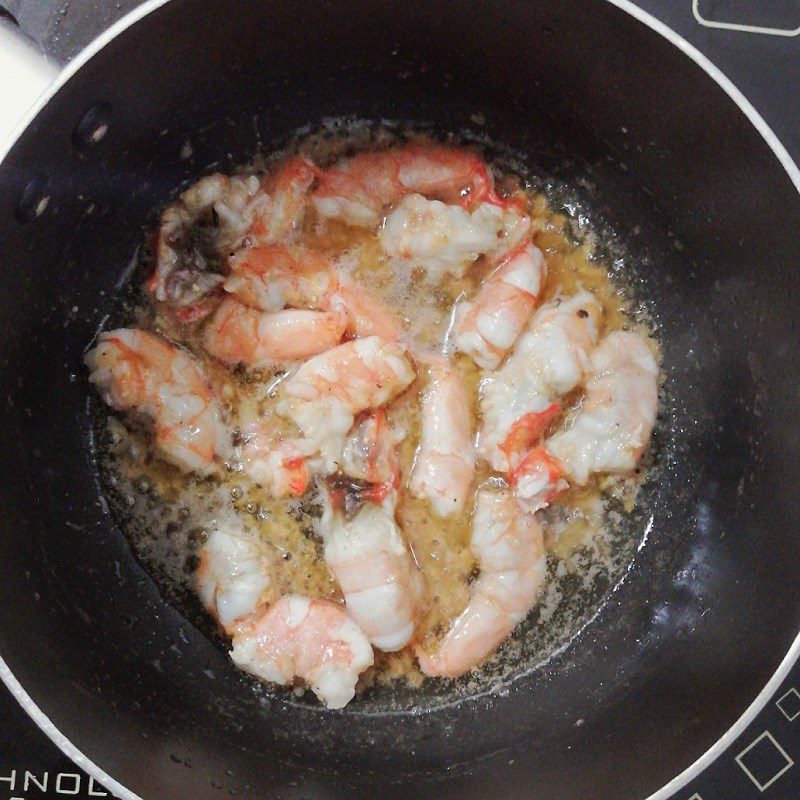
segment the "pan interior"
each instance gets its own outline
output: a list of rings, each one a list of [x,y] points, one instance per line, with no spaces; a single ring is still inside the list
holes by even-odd
[[[607,499],[600,531],[563,554],[550,553],[547,582],[540,601],[510,639],[480,668],[454,681],[425,680],[420,687],[401,679],[370,680],[353,704],[366,712],[418,712],[486,692],[499,692],[515,677],[534,673],[592,622],[611,594],[634,566],[634,557],[645,545],[666,481],[664,465],[674,457],[676,425],[670,381],[663,383],[655,442],[643,460],[644,483],[632,511],[626,511],[621,500]],[[550,208],[564,216],[567,235],[576,248],[588,239],[594,243],[592,261],[604,265],[629,305],[631,320],[658,331],[658,303],[646,294],[644,276],[654,265],[650,258],[636,259],[626,239],[591,210],[591,195],[583,188],[531,170],[526,155],[489,139],[476,128],[441,132],[418,123],[339,119],[307,127],[253,155],[254,170],[278,156],[300,152],[324,167],[337,157],[368,148],[390,146],[420,135],[479,150],[497,176],[514,176],[531,192],[546,197]],[[231,502],[214,489],[201,490],[195,502],[180,504],[166,502],[148,482],[120,466],[120,431],[129,449],[145,450],[148,434],[129,436],[105,406],[93,397],[88,404],[100,485],[117,524],[129,540],[138,560],[153,578],[165,599],[227,653],[228,644],[200,605],[193,590],[193,570],[198,562],[198,536],[210,515],[224,514]],[[143,244],[131,258],[131,266],[116,296],[109,297],[103,325],[104,330],[140,324],[148,312],[144,286],[153,267],[148,235],[143,233]],[[312,693],[252,681],[253,691],[288,702],[316,704]],[[322,547],[310,517],[305,516],[308,538]],[[556,522],[558,514],[544,514],[545,531]],[[313,497],[304,504],[314,507]]]
[[[0,198],[0,515],[4,547],[0,567],[0,654],[43,711],[83,752],[142,797],[321,797],[503,798],[597,800],[646,797],[689,765],[728,729],[768,681],[800,630],[800,554],[795,537],[800,525],[800,432],[798,327],[800,202],[795,188],[764,140],[719,87],[676,48],[605,0],[401,3],[364,2],[301,4],[171,0],[97,54],[58,92],[3,162]],[[665,390],[651,476],[630,541],[648,539],[597,614],[562,649],[539,642],[527,663],[486,682],[489,691],[403,697],[365,696],[358,708],[336,713],[265,691],[238,672],[224,653],[171,604],[138,561],[101,497],[82,354],[100,325],[153,210],[206,171],[233,169],[309,124],[350,117],[417,121],[439,135],[472,132],[522,155],[531,175],[562,188],[620,251],[632,293],[651,311],[663,351]],[[98,102],[108,111],[108,131],[98,142],[75,143],[72,131]],[[14,213],[30,186],[49,199],[39,217]]]

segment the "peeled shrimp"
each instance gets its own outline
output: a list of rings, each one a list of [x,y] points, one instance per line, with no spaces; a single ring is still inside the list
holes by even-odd
[[[291,595],[280,599],[234,636],[231,658],[237,665],[260,678],[284,685],[290,684],[296,677],[306,682],[319,699],[332,709],[342,708],[353,698],[358,675],[373,664],[373,653],[368,639],[342,606],[326,601]]]
[[[311,162],[300,156],[294,156],[280,163],[276,169],[265,177],[262,184],[262,191],[251,210],[252,221],[248,231],[248,244],[267,244],[282,241],[291,235],[299,226],[306,208],[310,189],[319,172]]]
[[[557,432],[541,446],[528,455],[511,475],[518,499],[524,507],[533,510],[544,506],[569,483],[585,485],[591,475],[597,473],[624,473],[635,467],[648,443],[656,417],[658,396],[658,365],[646,341],[640,335],[630,332],[618,331],[607,336],[592,353],[584,400],[580,410],[570,426]]]
[[[431,676],[456,677],[484,661],[510,634],[519,622],[527,616],[543,587],[546,571],[546,559],[541,526],[533,516],[521,513],[510,491],[482,489],[477,493],[470,546],[480,568],[480,576],[472,586],[470,599],[466,608],[453,622],[443,638],[429,654],[419,647],[416,651],[422,672]]]
[[[341,606],[324,601],[295,596],[284,597],[271,604],[275,596],[271,583],[269,557],[258,539],[238,529],[221,527],[214,530],[203,547],[195,577],[201,601],[233,638],[231,657],[238,665],[261,678],[283,684],[290,683],[296,676],[306,680],[319,698],[332,708],[340,708],[352,699],[358,675],[373,663],[372,649],[367,639]]]
[[[436,513],[443,517],[460,511],[465,503],[475,470],[475,449],[470,422],[471,412],[465,387],[457,370],[446,360],[436,360],[431,363],[430,381],[422,399],[420,441],[409,482],[410,491],[419,498],[429,500]]]
[[[482,368],[488,370],[496,369],[516,342],[528,323],[534,311],[547,274],[547,266],[542,252],[530,242],[524,243],[505,255],[500,263],[484,282],[473,302],[460,302],[455,309],[455,342],[457,349],[468,355]]]
[[[396,651],[407,645],[413,635],[422,589],[421,576],[394,519],[394,495],[390,495],[380,504],[365,502],[350,520],[342,512],[329,510],[324,523],[324,558],[332,574],[339,584],[349,613],[375,647],[384,651]]]
[[[239,250],[228,260],[229,275],[224,284],[225,291],[235,295],[241,302],[264,311],[277,311],[287,307],[323,310],[328,308],[331,294],[336,290],[338,283],[337,276],[330,262],[318,251],[298,246],[270,245]]]
[[[279,362],[304,360],[330,349],[339,343],[344,333],[347,321],[344,311],[317,311],[294,309],[272,312],[262,312],[244,305],[229,297],[219,307],[204,330],[203,345],[210,354],[229,365],[243,364],[254,368],[266,366]]]
[[[504,202],[494,191],[491,177],[485,163],[476,155],[463,150],[427,143],[409,143],[381,152],[361,153],[341,161],[321,174],[319,184],[313,194],[313,201],[319,216],[340,219],[352,225],[374,228],[380,221],[385,207],[394,204],[406,193],[413,192],[450,203],[460,203],[471,208],[484,200],[499,205]]]
[[[201,550],[199,564],[195,573],[196,586],[202,603],[229,634],[235,633],[245,619],[275,598],[270,573],[270,561],[267,551],[257,538],[232,525],[223,525],[213,530]]]
[[[403,328],[395,313],[378,298],[342,272],[321,252],[298,246],[271,245],[240,250],[229,259],[229,276],[224,283],[224,289],[246,304],[264,311],[277,311],[287,307],[302,309],[331,310],[338,307],[344,308],[347,315],[347,333],[355,338],[376,334],[389,339],[396,338]]]
[[[207,474],[215,470],[215,458],[228,453],[228,432],[221,422],[218,403],[198,363],[184,351],[157,336],[138,329],[119,329],[100,334],[97,345],[86,354],[85,361],[91,372],[89,380],[98,387],[105,402],[119,411],[136,411],[153,419],[155,427],[155,444],[162,457],[184,470]]]
[[[579,385],[590,364],[590,352],[597,340],[599,323],[602,311],[599,301],[590,293],[582,291],[570,298],[559,298],[541,307],[534,316],[525,334],[519,339],[513,352],[501,369],[482,379],[480,404],[483,420],[479,443],[479,452],[496,470],[505,471],[515,466],[524,455],[543,435],[560,410],[558,399]]]
[[[243,178],[215,174],[198,181],[163,211],[155,245],[155,270],[146,287],[157,299],[165,303],[182,322],[197,319],[212,311],[215,303],[210,296],[224,280],[221,260],[225,254],[240,245],[252,221],[250,206],[260,191],[259,179],[254,176]]]
[[[279,413],[293,420],[306,438],[318,448],[329,472],[334,471],[341,458],[345,439],[353,424],[355,416],[363,410],[383,406],[407,387],[415,377],[414,368],[403,347],[374,335],[342,344],[305,362],[283,386],[283,398],[278,405]]]
[[[300,157],[294,157],[285,162],[262,182],[257,176],[228,176],[217,173],[202,179],[183,193],[176,202],[167,207],[162,216],[155,247],[156,267],[147,287],[159,301],[164,302],[180,322],[189,322],[206,316],[216,305],[216,289],[223,283],[227,256],[240,247],[282,241],[298,227],[304,211],[308,192],[316,176],[316,167]]]
[[[309,484],[310,474],[309,458],[315,450],[306,440],[283,438],[276,436],[272,426],[265,419],[243,425],[241,432],[244,442],[242,449],[242,460],[245,471],[254,481],[268,488],[274,498],[280,498],[290,495],[299,496],[305,492]]]
[[[390,258],[423,268],[429,277],[436,280],[448,271],[460,277],[468,265],[483,254],[492,253],[502,244],[501,237],[508,223],[507,214],[498,206],[483,202],[471,213],[456,205],[448,205],[437,200],[429,200],[418,194],[409,194],[387,215],[379,232],[381,246]]]
[[[358,284],[355,280],[340,272],[336,290],[331,299],[331,305],[341,304],[347,314],[347,334],[353,337],[364,337],[376,335],[389,340],[396,339],[403,330],[402,324],[394,310],[390,309],[381,299]]]

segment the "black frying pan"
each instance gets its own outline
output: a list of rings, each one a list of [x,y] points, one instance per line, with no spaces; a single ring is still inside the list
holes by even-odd
[[[646,797],[677,777],[727,732],[796,649],[800,617],[798,480],[800,476],[800,271],[798,175],[711,76],[659,33],[607,0],[404,3],[364,0],[288,3],[221,0],[172,0],[126,26],[100,50],[79,59],[0,164],[0,543],[0,652],[9,669],[2,674],[31,710],[29,698],[91,763],[83,764],[126,797],[163,798],[474,798],[594,800]],[[246,162],[256,150],[328,115],[414,121],[442,133],[473,127],[476,112],[485,116],[484,134],[526,155],[531,171],[568,187],[627,250],[637,293],[654,310],[664,348],[664,418],[656,438],[657,476],[647,485],[641,524],[649,533],[625,579],[578,635],[544,664],[519,669],[479,697],[417,695],[419,707],[391,710],[379,691],[337,713],[260,689],[234,668],[223,652],[168,603],[136,560],[100,496],[82,353],[97,329],[153,210],[206,169]],[[91,134],[103,122],[108,132],[95,143]],[[194,156],[178,157],[188,139]]]

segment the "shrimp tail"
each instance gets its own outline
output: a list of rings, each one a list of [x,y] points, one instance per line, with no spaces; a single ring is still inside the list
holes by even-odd
[[[397,487],[399,483],[399,477],[394,479],[391,483],[371,483],[353,478],[342,473],[336,473],[329,476],[325,481],[331,506],[334,510],[342,513],[347,520],[352,520],[364,504],[369,502],[380,506]]]
[[[555,402],[542,411],[525,413],[511,427],[506,437],[499,447],[511,462],[512,457],[519,456],[529,450],[538,442],[561,411],[561,403]]]
[[[362,495],[364,499],[377,505],[381,505],[392,492],[396,490],[399,484],[399,478],[392,483],[373,484],[365,489]]]
[[[532,513],[549,505],[555,497],[569,487],[564,477],[566,473],[564,465],[546,449],[544,445],[540,445],[528,453],[518,465],[509,472],[509,481],[519,504],[525,511]]]
[[[524,198],[518,196],[504,197],[496,191],[492,177],[486,165],[481,159],[476,157],[470,190],[462,198],[459,204],[467,211],[472,211],[482,203],[496,206],[504,211],[511,210],[526,211]]]
[[[177,322],[182,325],[196,322],[206,317],[215,310],[222,298],[220,293],[216,292],[198,303],[172,311],[172,315]]]
[[[292,494],[298,497],[305,493],[309,483],[309,478],[305,457],[296,457],[282,460],[282,467],[286,472],[288,480],[288,487]]]

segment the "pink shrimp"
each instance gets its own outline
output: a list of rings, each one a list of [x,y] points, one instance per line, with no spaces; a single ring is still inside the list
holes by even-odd
[[[252,222],[247,232],[247,245],[276,243],[285,239],[300,227],[306,207],[310,190],[319,173],[315,165],[301,156],[294,156],[280,163],[275,170],[267,175],[262,182],[261,191],[251,210]]]
[[[484,661],[511,633],[520,621],[527,616],[543,587],[546,573],[546,561],[542,528],[532,515],[522,514],[509,491],[481,489],[477,495],[472,530],[471,547],[480,570],[480,576],[472,586],[470,599],[466,609],[452,622],[448,631],[431,653],[418,646],[416,652],[422,671],[429,676],[456,677]]]
[[[414,368],[402,345],[375,336],[371,336],[342,344],[305,362],[282,387],[283,398],[278,405],[279,413],[291,419],[298,425],[304,436],[318,447],[329,472],[334,471],[341,458],[346,436],[352,427],[356,415],[367,409],[381,407],[405,389],[415,378]]]
[[[304,360],[336,346],[343,336],[347,320],[342,310],[328,312],[291,309],[267,313],[246,306],[229,297],[219,307],[204,330],[203,345],[210,354],[229,365],[243,364],[248,367],[262,367],[279,362]]]
[[[306,682],[319,699],[332,709],[343,708],[353,698],[358,675],[373,664],[373,653],[368,639],[342,606],[326,601],[291,595],[281,598],[264,612],[254,617],[251,622],[234,636],[231,657],[236,664],[262,679],[285,685],[298,678]]]
[[[240,250],[229,259],[229,277],[225,280],[224,289],[246,304],[265,311],[276,311],[288,307],[331,311],[337,307],[343,307],[347,314],[347,334],[353,337],[379,335],[389,339],[396,338],[403,328],[395,313],[376,296],[359,285],[356,281],[337,269],[331,260],[321,252],[298,246],[271,245]]]
[[[340,273],[337,288],[331,299],[331,304],[341,303],[347,314],[347,334],[354,338],[372,336],[379,336],[388,340],[395,340],[403,330],[402,324],[395,311],[391,309],[377,296],[364,288],[347,275]]]
[[[346,506],[336,507],[337,495],[335,491],[331,495],[332,502],[323,519],[324,555],[326,563],[340,586],[349,612],[376,648],[386,651],[396,651],[407,645],[413,635],[422,594],[422,577],[394,519],[395,492],[391,492],[381,502],[365,501],[350,515]]]
[[[271,575],[271,561],[266,548],[259,539],[233,524],[222,524],[213,529],[201,549],[199,564],[195,572],[195,582],[200,598],[205,606],[229,635],[233,635],[248,618],[275,599],[275,592]]]
[[[207,474],[215,470],[215,459],[228,453],[228,432],[221,422],[218,403],[198,363],[184,351],[157,336],[138,329],[117,329],[100,335],[97,345],[86,354],[85,361],[91,372],[89,380],[99,388],[106,403],[121,411],[136,411],[154,420],[156,446],[162,457],[184,470]]]
[[[251,205],[261,189],[257,177],[230,177],[218,173],[202,179],[187,190],[163,212],[155,243],[155,270],[147,284],[147,289],[158,301],[163,302],[179,321],[186,322],[201,318],[212,311],[217,301],[217,291],[224,279],[222,274],[225,254],[240,245],[251,223]]]
[[[585,485],[591,475],[597,473],[624,473],[634,469],[648,443],[656,417],[658,397],[658,366],[645,340],[636,333],[619,331],[607,336],[592,353],[590,370],[586,382],[586,393],[580,410],[570,426],[557,432],[523,460],[511,476],[517,499],[525,509],[535,510],[548,504],[558,492],[570,484]]]
[[[475,448],[470,423],[471,411],[465,387],[457,370],[446,360],[434,360],[430,368],[430,380],[422,401],[420,441],[409,482],[410,491],[419,498],[429,500],[436,513],[442,517],[458,512],[463,508],[475,470]]]
[[[382,248],[395,265],[421,268],[429,279],[438,280],[448,272],[460,277],[479,256],[495,252],[508,243],[508,238],[516,235],[520,217],[515,211],[507,212],[498,206],[482,203],[471,212],[457,205],[449,205],[437,200],[430,200],[418,194],[408,194],[387,215],[379,231],[379,238]]]
[[[229,255],[240,247],[272,243],[286,239],[295,231],[301,222],[309,190],[317,175],[314,164],[295,156],[282,164],[262,181],[256,175],[231,177],[217,173],[202,179],[188,189],[164,210],[155,243],[155,270],[146,287],[181,322],[195,321],[213,311],[219,301],[219,288],[225,279],[226,261]]]
[[[242,459],[246,473],[256,482],[270,489],[273,497],[280,498],[288,495],[299,496],[305,492],[309,484],[311,473],[309,459],[315,449],[304,440],[297,438],[283,438],[276,435],[272,425],[267,420],[259,420],[243,425],[241,431],[244,442],[242,449]]]
[[[474,301],[458,303],[455,312],[455,342],[457,349],[467,354],[483,369],[492,370],[496,369],[514,345],[528,323],[534,311],[547,274],[546,260],[540,250],[528,241],[524,241],[504,257],[482,285]]]
[[[531,447],[537,443],[560,412],[560,398],[578,386],[589,366],[591,350],[597,340],[602,308],[598,300],[590,293],[583,291],[569,298],[559,298],[541,307],[534,315],[527,330],[518,341],[512,354],[498,371],[485,376],[481,383],[480,405],[483,419],[478,451],[497,471],[506,471],[514,467]]]
[[[467,151],[440,145],[419,142],[406,144],[379,152],[362,153],[340,161],[333,167],[323,172],[313,196],[313,201],[318,213],[324,217],[341,219],[353,225],[372,227],[380,222],[384,208],[395,203],[406,193],[414,192],[450,203],[456,203],[471,209],[483,201],[502,206],[506,203],[494,190],[491,176],[486,165],[479,156]]]
[[[320,252],[299,246],[270,245],[243,249],[234,254],[228,261],[229,275],[224,283],[225,291],[236,296],[241,302],[263,311],[277,311],[287,307],[329,310],[331,296],[338,286],[338,277],[329,260]]]

